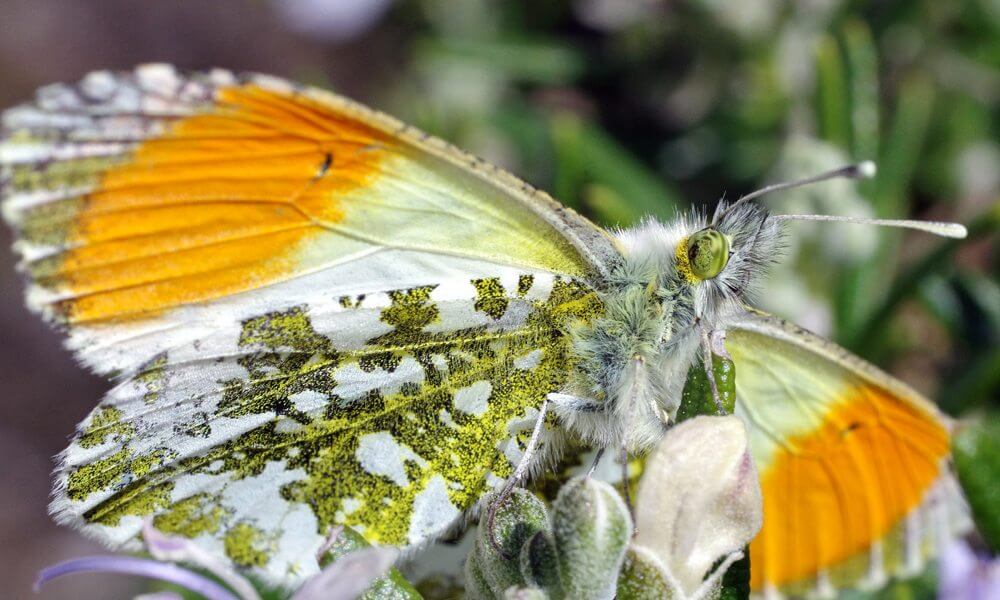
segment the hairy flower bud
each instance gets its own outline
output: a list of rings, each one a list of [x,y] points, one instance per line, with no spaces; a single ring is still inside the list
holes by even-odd
[[[702,416],[689,420],[673,428],[649,458],[638,492],[636,517],[638,532],[634,544],[644,550],[644,554],[657,562],[677,588],[677,596],[687,598],[705,597],[706,586],[717,586],[726,565],[740,556],[740,552],[759,530],[762,523],[762,499],[757,473],[749,453],[747,431],[741,420],[735,416],[715,417]],[[709,571],[721,556],[728,559],[706,580]]]

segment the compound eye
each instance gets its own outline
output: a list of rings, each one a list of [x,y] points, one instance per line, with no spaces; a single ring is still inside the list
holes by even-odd
[[[721,272],[728,262],[729,258],[730,244],[727,236],[713,229],[705,229],[692,234],[688,241],[688,256],[691,272],[700,279],[710,279],[715,277]]]

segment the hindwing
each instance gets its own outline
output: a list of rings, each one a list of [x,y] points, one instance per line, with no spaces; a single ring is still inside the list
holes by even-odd
[[[499,278],[445,283],[342,298],[325,310],[299,304],[243,320],[234,334],[237,353],[175,362],[168,351],[115,388],[83,423],[79,434],[63,457],[54,509],[61,520],[71,522],[116,545],[130,542],[148,516],[160,530],[193,537],[241,566],[257,567],[278,579],[308,575],[317,569],[313,555],[328,527],[344,523],[376,543],[415,547],[441,535],[488,491],[512,472],[543,397],[563,385],[572,363],[564,330],[569,320],[587,319],[601,309],[591,289],[569,279],[527,275],[505,281]],[[336,334],[353,326],[364,340],[354,346]]]
[[[764,527],[750,545],[752,587],[757,590],[783,590],[796,595],[818,592],[829,596],[837,588],[881,585],[889,575],[918,573],[933,548],[934,539],[964,521],[962,502],[948,471],[950,424],[934,405],[906,385],[828,341],[778,319],[757,313],[746,315],[727,327],[727,346],[736,367],[737,410],[749,427],[751,451],[760,476],[764,502]]]

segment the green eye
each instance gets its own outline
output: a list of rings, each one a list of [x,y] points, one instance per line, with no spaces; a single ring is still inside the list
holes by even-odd
[[[728,263],[730,246],[728,238],[723,234],[713,229],[705,229],[692,234],[688,241],[688,256],[691,272],[700,279],[710,279],[716,277]]]

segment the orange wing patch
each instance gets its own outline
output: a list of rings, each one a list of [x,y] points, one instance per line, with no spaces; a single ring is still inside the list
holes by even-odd
[[[250,86],[220,88],[206,111],[171,122],[165,133],[142,142],[125,161],[104,172],[94,190],[82,198],[60,200],[61,206],[45,205],[35,228],[25,228],[25,238],[56,240],[68,250],[27,265],[39,284],[64,298],[55,303],[56,313],[71,324],[143,316],[184,304],[205,301],[274,283],[297,272],[296,252],[302,243],[344,218],[337,197],[355,188],[367,186],[379,176],[381,149],[394,142],[389,135],[309,99]]]
[[[949,434],[936,418],[884,390],[869,385],[852,388],[826,418],[821,429],[785,441],[772,462],[761,471],[764,511],[763,529],[750,545],[752,590],[761,590],[766,583],[778,587],[806,579],[842,564],[888,534],[911,511],[918,507],[941,472],[942,462],[949,452]]]

